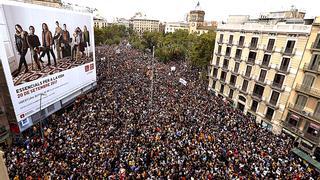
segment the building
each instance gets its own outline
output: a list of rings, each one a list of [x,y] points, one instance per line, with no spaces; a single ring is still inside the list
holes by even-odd
[[[159,27],[160,23],[159,20],[156,20],[152,18],[149,18],[145,15],[140,12],[138,13],[137,13],[130,19],[131,25],[134,31],[140,34],[142,34],[147,31],[152,32],[150,31],[155,31],[159,32]]]
[[[294,83],[309,36],[311,28],[311,23],[307,20],[303,20],[304,16],[283,16],[283,14],[302,14],[295,9],[287,11],[271,13],[263,15],[256,19],[251,19],[247,16],[238,16],[229,17],[229,21],[218,25],[216,42],[213,59],[210,65],[211,69],[209,73],[209,88],[215,92],[220,96],[224,97],[235,105],[240,110],[256,119],[264,127],[278,134],[282,132],[282,124],[290,94],[294,87]],[[238,18],[242,23],[234,23]]]
[[[15,1],[34,4],[45,6],[60,8],[62,7],[62,3],[61,0],[15,0]]]
[[[172,33],[178,30],[185,30],[189,31],[189,23],[183,22],[168,22],[167,24],[166,22],[165,29],[165,33]]]
[[[94,27],[97,28],[103,28],[108,26],[108,23],[106,19],[98,15],[93,18],[94,22]]]
[[[188,17],[187,15],[187,20],[189,24],[189,33],[195,33],[200,35],[204,33],[206,33],[211,30],[215,30],[217,24],[215,23],[211,23],[205,22],[204,18],[205,16],[205,11],[200,7],[200,3],[198,2],[195,8],[189,12]]]
[[[295,138],[300,148],[312,154],[320,154],[319,145],[320,135],[319,137],[320,125],[320,56],[320,17],[317,17],[314,21],[311,30],[310,36],[303,54],[303,57],[299,65],[299,70],[297,74],[287,106],[288,108],[285,110],[283,126],[283,131]]]
[[[127,28],[131,27],[130,26],[130,20],[123,18],[116,18],[113,24],[120,25],[122,25],[126,27]]]

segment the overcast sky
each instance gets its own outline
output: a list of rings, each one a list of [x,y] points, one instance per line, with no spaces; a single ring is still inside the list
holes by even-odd
[[[161,21],[181,21],[185,19],[186,14],[196,6],[198,0],[63,0],[63,1],[90,7],[97,8],[100,14],[108,19],[108,21],[112,21],[116,17],[120,17],[129,18],[133,16],[135,12],[143,12],[149,17],[155,18]],[[256,16],[262,12],[286,10],[290,9],[292,5],[301,10],[307,11],[307,18],[316,16],[320,16],[320,0],[200,0],[200,5],[206,13],[205,18],[206,21],[217,20],[219,21],[227,19],[228,15],[238,15],[236,14]]]

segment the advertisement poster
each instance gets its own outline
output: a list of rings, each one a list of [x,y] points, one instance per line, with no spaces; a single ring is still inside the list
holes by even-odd
[[[93,23],[93,19],[92,14],[28,4],[14,3],[0,4],[1,8],[0,21],[1,40],[5,47],[0,49],[1,61],[6,78],[16,116],[18,122],[32,115],[40,110],[40,97],[41,99],[41,109],[45,108],[64,98],[82,88],[96,81]]]

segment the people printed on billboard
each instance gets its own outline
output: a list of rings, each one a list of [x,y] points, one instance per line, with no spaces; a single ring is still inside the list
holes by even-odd
[[[26,75],[24,80],[17,82],[13,82],[17,85],[25,82],[29,82],[28,78],[31,73],[30,69],[34,72],[42,72],[46,67],[55,68],[62,68],[58,66],[64,63],[63,61],[71,60],[75,62],[76,61],[80,61],[84,58],[90,58],[90,61],[92,61],[92,53],[90,53],[90,32],[85,24],[82,31],[80,27],[76,27],[72,36],[70,34],[67,28],[67,24],[63,24],[63,28],[60,27],[59,21],[54,22],[56,25],[55,30],[53,35],[51,30],[47,23],[42,23],[42,30],[41,34],[36,31],[34,26],[32,25],[29,26],[29,33],[19,24],[15,24],[15,40],[16,50],[20,57],[19,61],[19,65],[17,69],[12,71],[12,75],[14,80],[19,76]],[[30,52],[31,60],[31,64],[27,62],[26,57],[28,52]],[[34,77],[30,79],[35,80]],[[46,55],[46,61],[44,59]],[[86,63],[89,61],[85,61]]]

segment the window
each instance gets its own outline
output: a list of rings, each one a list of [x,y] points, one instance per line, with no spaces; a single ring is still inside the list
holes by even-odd
[[[238,73],[239,69],[240,63],[237,62],[235,63],[234,72]]]
[[[233,35],[230,35],[229,38],[229,44],[232,44],[233,42]]]
[[[222,43],[223,41],[223,34],[220,34],[220,37],[219,42]]]
[[[224,59],[223,66],[224,68],[228,69],[229,61],[228,59]]]
[[[250,77],[251,76],[252,66],[247,66],[245,74],[246,77]]]
[[[290,117],[288,121],[288,123],[294,127],[298,127],[297,126],[299,122],[300,121],[296,119],[291,116]]]
[[[251,52],[250,50],[248,60],[249,62],[253,62],[254,64],[256,57],[256,52]]]
[[[310,123],[309,127],[307,129],[307,133],[308,133],[313,136],[317,137],[319,133],[319,128],[316,124]]]
[[[320,60],[320,55],[318,54],[313,54],[312,59],[309,65],[309,69],[312,70],[316,70],[316,72],[319,68]]]
[[[235,75],[231,75],[230,78],[230,83],[231,85],[235,85],[236,83],[237,77]]]
[[[315,77],[309,74],[305,74],[303,81],[303,87],[307,88],[311,88],[315,79]]]
[[[244,45],[245,37],[244,36],[240,36],[239,41],[239,46],[243,46]]]
[[[254,48],[252,49],[257,48],[258,42],[258,38],[256,37],[254,37],[251,39],[250,48]]]
[[[289,66],[290,60],[290,58],[283,58],[280,66],[280,70],[283,71],[287,71]]]
[[[318,102],[315,110],[313,116],[317,118],[318,119],[320,119],[320,102]]]
[[[220,91],[220,93],[223,93],[224,91],[224,86],[225,85],[221,84]]]
[[[264,82],[266,77],[267,71],[263,69],[261,69],[259,79],[258,77],[258,81],[263,82]]]
[[[274,112],[274,109],[273,109],[269,107],[267,109],[266,116],[265,114],[266,119],[271,120],[272,120]]]
[[[281,88],[283,84],[285,76],[280,74],[276,74],[274,78],[273,85],[274,86],[279,87],[277,88]]]
[[[212,88],[215,89],[216,83],[216,81],[213,81],[212,84]]]
[[[216,68],[214,68],[213,71],[213,77],[215,77],[216,78],[218,73],[218,69]]]
[[[248,85],[248,81],[246,80],[244,80],[243,83],[242,87],[242,91],[245,91],[246,93]]]
[[[226,79],[226,73],[227,72],[223,71],[221,73],[220,79],[223,81],[227,80]]]
[[[264,87],[260,85],[256,84],[255,84],[253,92],[253,95],[259,98],[263,98],[262,97],[264,91]]]
[[[307,97],[302,95],[298,95],[297,100],[296,98],[295,108],[299,110],[303,110],[306,104],[308,98]]]
[[[267,51],[272,51],[275,43],[275,39],[269,39],[267,47]]]
[[[231,47],[227,47],[226,49],[226,53],[225,56],[230,56],[231,52]]]
[[[220,44],[218,47],[218,54],[220,54],[222,49],[222,46]]]
[[[251,106],[251,110],[255,112],[257,111],[258,103],[257,101],[253,100]]]
[[[318,34],[316,40],[314,44],[314,48],[319,49],[320,49],[320,34]]]
[[[239,95],[239,100],[244,101],[242,102],[246,102],[246,98],[242,96]]]
[[[241,59],[242,51],[241,49],[237,49],[236,51],[235,58],[237,59]]]
[[[232,99],[233,97],[234,91],[235,90],[231,89],[230,88],[228,97]]]
[[[271,60],[271,55],[265,54],[263,58],[262,65],[268,67],[269,66],[270,58]]]
[[[284,54],[285,53],[291,54],[293,51],[295,45],[295,41],[291,40],[290,39],[287,43],[285,50]]]
[[[219,66],[220,62],[220,57],[217,57],[216,62],[216,66]]]
[[[272,92],[270,100],[270,104],[274,105],[275,107],[276,105],[280,95],[280,93],[276,91],[272,91]]]

